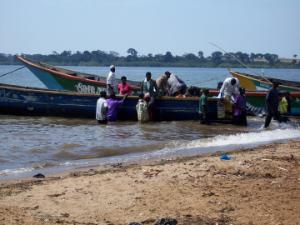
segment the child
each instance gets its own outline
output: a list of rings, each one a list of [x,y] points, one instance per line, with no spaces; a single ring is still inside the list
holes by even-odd
[[[289,114],[290,108],[290,104],[288,100],[291,100],[289,99],[288,99],[288,95],[285,93],[280,93],[279,96],[280,100],[279,103],[278,110],[280,114],[280,118],[281,122],[288,122],[289,120],[289,118],[287,117]]]
[[[279,94],[280,99],[278,109],[281,115],[286,115],[288,112],[288,102],[284,94],[282,93]]]
[[[207,97],[209,93],[209,90],[205,89],[206,90],[203,90],[202,94],[199,100],[199,107],[201,114],[202,112],[202,117],[201,124],[207,124],[211,123],[209,121],[208,114]]]
[[[236,125],[240,125],[247,126],[247,120],[246,113],[247,115],[246,108],[246,104],[245,89],[243,88],[239,88],[239,95],[235,96],[234,103],[233,118],[234,122]]]
[[[138,102],[136,106],[138,121],[141,122],[145,122],[149,121],[149,118],[148,105],[147,101],[144,100],[144,95],[142,92],[139,96],[139,98]]]

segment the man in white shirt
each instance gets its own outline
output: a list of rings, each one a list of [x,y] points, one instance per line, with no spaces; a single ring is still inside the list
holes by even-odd
[[[96,110],[96,120],[97,120],[99,124],[106,124],[107,122],[107,117],[108,105],[106,99],[106,93],[105,91],[101,91],[100,93],[100,97],[97,101]]]
[[[171,74],[167,82],[168,82],[169,90],[169,95],[171,96],[184,95],[186,92],[187,86],[183,80],[182,80],[174,74],[172,72]]]
[[[106,80],[107,88],[107,92],[110,97],[111,94],[115,94],[116,83],[115,72],[115,66],[113,65],[110,66],[110,71],[107,77],[107,82]]]
[[[229,77],[230,78],[226,78],[222,85],[222,86],[220,90],[219,97],[230,98],[232,97],[230,96],[238,95],[239,93],[239,80],[237,78],[233,78]]]
[[[226,78],[223,83],[218,96],[220,98],[224,98],[225,100],[225,111],[230,113],[232,112],[233,102],[233,98],[234,96],[239,94],[239,80],[236,78],[228,77],[230,78]]]

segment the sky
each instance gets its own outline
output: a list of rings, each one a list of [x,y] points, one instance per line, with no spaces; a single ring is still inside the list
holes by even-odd
[[[128,47],[136,49],[139,55],[156,54],[171,51],[173,55],[181,55],[187,53],[196,53],[201,50],[207,56],[219,49],[209,43],[215,43],[227,52],[235,52],[240,51],[248,53],[273,53],[283,57],[292,58],[294,54],[300,55],[300,31],[299,27],[300,5],[300,0],[0,0],[0,53],[17,54],[23,53],[30,54],[49,54],[54,51],[61,52],[65,50],[76,51],[93,50],[114,51],[126,56]]]

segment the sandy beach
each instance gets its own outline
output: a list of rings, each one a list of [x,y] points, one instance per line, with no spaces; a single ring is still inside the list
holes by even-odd
[[[67,174],[54,175],[43,179],[30,179],[14,181],[0,181],[0,224],[23,224],[27,225],[36,224],[129,224],[133,222],[149,225],[162,218],[171,218],[177,220],[178,224],[287,224],[292,225],[300,223],[300,141],[290,141],[285,143],[267,145],[241,151],[230,152],[231,160],[224,161],[220,160],[220,153],[170,160],[164,160],[142,164],[126,165],[119,164],[110,166],[73,171]]]

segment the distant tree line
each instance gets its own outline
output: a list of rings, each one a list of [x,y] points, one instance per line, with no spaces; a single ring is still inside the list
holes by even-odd
[[[203,51],[198,51],[198,54],[191,53],[187,53],[180,56],[178,55],[173,55],[169,50],[164,54],[155,54],[139,55],[137,50],[133,48],[129,48],[127,51],[127,56],[122,56],[118,53],[113,51],[107,52],[101,50],[77,52],[65,51],[59,53],[55,51],[48,55],[38,54],[24,54],[24,56],[36,61],[40,61],[55,65],[89,66],[106,66],[112,64],[120,66],[154,66],[158,67],[162,66],[193,67],[240,67],[244,64],[250,67],[275,67],[296,68],[300,68],[300,62],[297,58],[297,54],[293,55],[293,59],[289,59],[281,60],[278,55],[269,53],[261,54],[263,53],[251,53],[251,54],[240,52],[223,53],[219,51],[215,51],[209,56],[205,57]],[[19,63],[14,55],[0,53],[0,64],[19,64]]]

